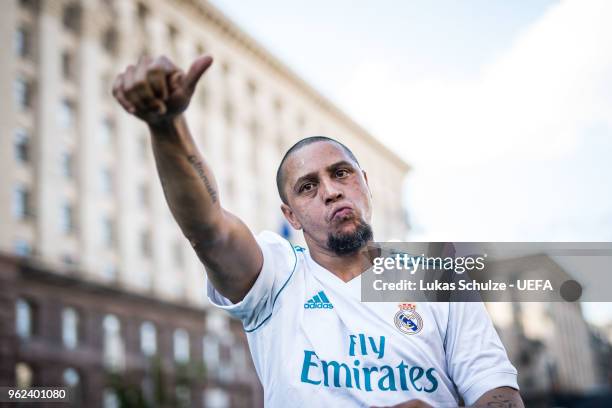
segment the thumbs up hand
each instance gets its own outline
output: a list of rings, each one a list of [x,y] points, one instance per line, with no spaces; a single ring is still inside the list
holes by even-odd
[[[141,57],[136,65],[129,65],[124,72],[118,75],[114,82],[112,92],[115,98],[125,110],[151,125],[166,121],[179,115],[185,111],[189,104],[198,82],[202,75],[212,64],[212,56],[200,56],[192,64],[186,73],[164,56],[153,59],[149,57]]]

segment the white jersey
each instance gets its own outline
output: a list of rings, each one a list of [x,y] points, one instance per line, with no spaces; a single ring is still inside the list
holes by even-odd
[[[436,407],[456,407],[459,394],[469,406],[486,392],[496,387],[507,386],[518,389],[516,370],[509,361],[503,346],[482,303],[427,303],[403,304],[401,309],[397,303],[361,303],[360,277],[345,282],[315,262],[305,248],[294,246],[277,234],[267,231],[256,236],[264,257],[262,270],[253,286],[241,302],[233,304],[208,283],[208,296],[211,302],[242,321],[256,369],[263,386],[266,407],[362,407],[394,405],[412,399],[420,399]]]

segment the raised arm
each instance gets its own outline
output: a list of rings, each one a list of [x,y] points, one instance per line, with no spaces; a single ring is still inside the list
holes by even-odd
[[[218,291],[233,302],[242,300],[257,278],[263,263],[263,255],[252,233],[240,219],[223,209],[214,175],[198,150],[183,114],[188,106],[198,81],[212,63],[212,57],[204,56],[195,60],[188,71],[184,72],[163,56],[155,59],[141,58],[136,65],[129,65],[124,72],[118,75],[113,86],[113,95],[126,111],[146,122],[150,130],[155,162],[166,200],[175,219],[206,268],[208,276]]]

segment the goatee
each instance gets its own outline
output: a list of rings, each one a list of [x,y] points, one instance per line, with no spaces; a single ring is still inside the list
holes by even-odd
[[[373,234],[371,226],[362,220],[358,220],[356,229],[350,233],[340,233],[336,234],[332,233],[328,234],[327,247],[339,256],[343,256],[352,254],[356,252],[366,245],[367,243],[373,239]]]

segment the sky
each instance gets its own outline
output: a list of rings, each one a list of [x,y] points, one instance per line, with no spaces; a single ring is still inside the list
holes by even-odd
[[[416,1],[312,0],[307,2],[266,0],[257,1],[213,0],[213,4],[323,94],[414,167],[406,180],[404,197],[412,228],[408,239],[416,241],[612,241],[612,61],[612,2],[604,0],[534,1],[520,2],[474,0],[469,2],[441,1]],[[591,319],[600,322],[611,318],[610,310],[585,305]]]

